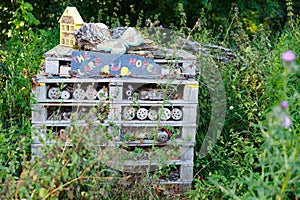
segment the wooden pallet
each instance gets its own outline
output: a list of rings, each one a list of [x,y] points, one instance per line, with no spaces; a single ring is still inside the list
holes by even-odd
[[[178,179],[162,177],[156,179],[156,183],[173,189],[175,193],[190,189],[193,176],[193,161],[197,118],[198,96],[198,90],[199,82],[190,77],[195,75],[195,68],[191,67],[196,58],[184,56],[178,60],[168,58],[169,54],[162,57],[156,56],[154,62],[161,66],[161,76],[153,77],[130,77],[89,75],[85,78],[75,78],[66,73],[72,62],[72,49],[58,46],[45,53],[45,70],[37,78],[39,85],[32,91],[38,102],[32,105],[32,152],[39,157],[43,156],[42,145],[57,145],[57,138],[63,136],[63,132],[68,129],[77,130],[88,125],[90,129],[88,134],[95,148],[103,149],[109,148],[113,158],[118,158],[117,152],[121,149],[124,154],[130,155],[135,148],[143,150],[144,154],[121,162],[112,159],[113,164],[122,164],[116,169],[126,171],[144,173],[149,165],[153,174],[161,164],[157,159],[151,159],[146,156],[153,152],[153,147],[158,148],[165,156],[165,164],[176,167]],[[100,120],[94,115],[91,123],[88,119],[81,118],[80,115],[95,107],[102,108],[109,105],[105,113],[100,113],[106,117]],[[164,113],[176,113],[163,120],[161,115],[157,118],[152,118],[147,114],[152,110],[159,110],[166,109]],[[182,74],[169,76],[171,68],[175,63],[181,67]],[[131,119],[124,117],[125,108],[134,108],[135,117]],[[168,140],[162,142],[157,139],[158,131],[167,134]],[[79,97],[73,92],[77,89],[82,89],[83,93]],[[113,139],[105,139],[105,133],[109,133],[114,136]],[[106,127],[103,135],[97,131],[99,127]],[[70,141],[62,145],[72,148]],[[93,90],[103,95],[93,96]],[[107,162],[108,167],[113,167],[113,165]],[[90,96],[84,94],[88,90]],[[71,116],[72,112],[77,114]]]

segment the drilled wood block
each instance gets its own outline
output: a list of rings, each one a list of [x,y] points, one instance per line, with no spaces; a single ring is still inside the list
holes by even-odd
[[[49,74],[59,74],[59,60],[54,58],[46,58],[45,67],[45,72]]]
[[[35,104],[33,105],[32,106],[32,122],[37,121],[46,121],[47,119],[47,111],[45,107],[41,105]]]
[[[36,95],[37,99],[38,100],[43,100],[47,99],[47,89],[45,85],[43,86],[37,86],[37,97]]]

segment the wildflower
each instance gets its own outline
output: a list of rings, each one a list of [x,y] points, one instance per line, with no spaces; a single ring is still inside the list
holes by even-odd
[[[292,51],[289,50],[287,51],[283,53],[282,52],[281,58],[283,62],[284,66],[293,72],[297,72],[298,71],[298,67],[294,61],[296,58],[296,54]]]
[[[201,25],[201,19],[199,17],[195,25],[196,27],[200,27]]]
[[[146,26],[148,27],[150,25],[151,21],[150,19],[146,19]]]
[[[160,24],[160,28],[163,28],[162,24],[161,26]]]
[[[285,128],[289,128],[292,124],[292,122],[289,116],[287,114],[285,117],[284,115],[284,120],[283,125]]]
[[[295,60],[296,56],[294,52],[289,50],[287,51],[283,53],[282,52],[281,59],[285,62],[289,62],[287,63],[292,62]]]
[[[288,102],[284,100],[284,102],[283,100],[280,104],[280,107],[283,109],[287,109],[289,105],[288,106]]]

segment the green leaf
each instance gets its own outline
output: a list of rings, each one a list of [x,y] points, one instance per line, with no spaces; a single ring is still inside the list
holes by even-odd
[[[72,161],[71,166],[72,166],[77,162],[78,158],[78,154],[77,153],[73,151],[72,154]]]
[[[67,180],[69,172],[68,168],[63,168],[62,175],[63,179],[66,180]]]

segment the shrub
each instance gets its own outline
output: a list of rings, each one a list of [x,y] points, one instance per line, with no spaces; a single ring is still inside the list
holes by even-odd
[[[19,8],[14,13],[13,18],[9,32],[10,36],[9,42],[4,43],[0,52],[1,56],[0,61],[1,66],[0,87],[2,91],[0,95],[0,146],[1,144],[0,165],[1,169],[0,172],[1,182],[9,178],[17,178],[21,171],[23,159],[27,160],[30,156],[31,130],[30,120],[31,110],[31,87],[30,78],[36,74],[40,67],[43,52],[52,45],[56,39],[55,34],[41,30],[37,34],[30,28],[39,23],[31,13],[32,9],[31,5],[23,2]]]

